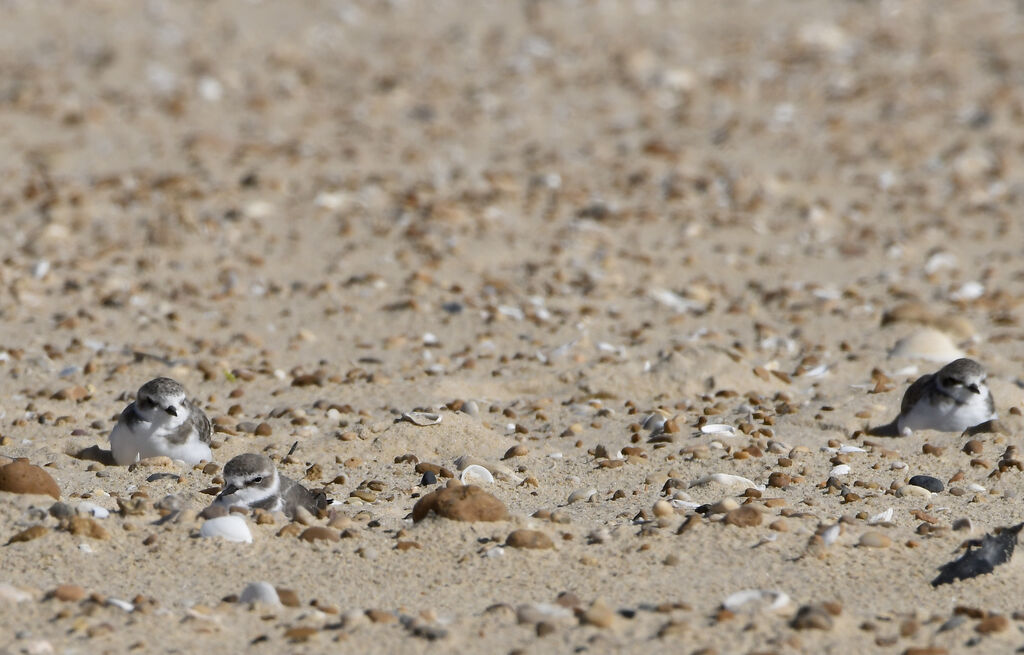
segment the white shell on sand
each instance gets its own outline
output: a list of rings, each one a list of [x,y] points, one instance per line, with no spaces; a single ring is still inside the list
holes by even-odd
[[[280,606],[281,604],[278,594],[274,586],[267,582],[262,581],[250,583],[246,586],[239,596],[238,603],[260,603],[271,606]]]
[[[831,469],[830,474],[832,476],[848,475],[851,471],[850,466],[846,464],[837,465]]]
[[[205,521],[200,529],[200,536],[205,537],[221,537],[229,541],[249,543],[253,541],[252,535],[245,519],[237,515],[229,515],[210,519]]]
[[[426,412],[414,411],[402,414],[402,418],[418,426],[426,426],[438,424],[442,421],[441,415],[433,412]]]
[[[868,520],[869,524],[887,523],[892,521],[894,514],[894,508],[891,507],[882,512],[872,516]]]
[[[460,478],[460,482],[465,485],[477,483],[483,483],[492,484],[494,481],[494,477],[488,469],[480,465],[474,464],[466,467],[462,472]]]
[[[0,583],[0,601],[5,601],[15,603],[19,603],[29,601],[33,598],[31,594],[12,585],[5,583]]]
[[[898,341],[890,352],[890,357],[903,357],[923,359],[944,364],[965,356],[963,352],[957,348],[950,337],[944,333],[931,328],[927,328],[916,332]]]
[[[790,602],[790,597],[785,592],[777,590],[745,589],[729,595],[722,603],[723,608],[733,612],[737,612],[744,608],[751,612],[762,611],[775,612],[786,608]]]
[[[724,433],[731,434],[735,434],[736,430],[733,426],[726,424],[706,424],[700,428],[701,434],[720,434]]]
[[[738,485],[743,485],[747,487],[754,488],[759,487],[751,480],[744,477],[730,474],[720,473],[716,473],[699,478],[691,483],[689,487],[702,486],[711,483],[717,483],[725,486]]]

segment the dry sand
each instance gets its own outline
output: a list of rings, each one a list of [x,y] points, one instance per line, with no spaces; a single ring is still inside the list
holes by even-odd
[[[1007,446],[1021,444],[1024,151],[1024,21],[1012,3],[448,2],[3,2],[0,35],[0,453],[47,467],[71,507],[87,500],[111,511],[102,540],[62,531],[47,496],[0,494],[1,541],[38,524],[38,539],[2,546],[2,582],[28,591],[28,601],[3,587],[0,641],[6,652],[722,652],[1007,652],[1021,645],[1023,568],[1007,565],[986,576],[933,589],[928,583],[964,540],[1022,519],[1019,470],[992,476]],[[327,487],[343,539],[306,543],[282,519],[252,527],[252,545],[199,537],[196,517],[221,482],[212,468],[103,466],[71,455],[101,445],[137,386],[159,374],[180,379],[218,425],[213,456],[220,466],[239,452],[267,451],[288,475]],[[888,352],[929,323],[986,365],[1007,433],[982,435],[979,455],[960,451],[968,437],[926,431],[898,440],[862,436],[863,428],[892,419],[908,382],[940,363]],[[409,456],[455,470],[460,455],[483,461],[499,474],[486,488],[508,507],[512,519],[491,524],[408,518],[424,488]],[[764,486],[777,471],[793,483],[761,492],[761,525],[740,528],[691,507],[743,497],[745,486],[689,485],[704,476],[726,472]],[[298,608],[231,603],[248,583],[261,580],[296,593]],[[722,601],[744,588],[782,591],[790,602],[771,611],[761,603],[722,613]],[[541,530],[555,548],[529,551],[501,546],[519,528]],[[913,474],[935,475],[947,489],[931,497],[894,493]],[[677,430],[660,436],[638,426],[659,407]],[[163,524],[154,504],[172,493],[187,510]],[[440,411],[439,426],[395,421],[416,408]],[[59,584],[79,585],[92,596],[78,602],[48,598]],[[843,519],[835,544],[808,548],[814,533]],[[851,466],[837,490],[825,484],[840,458]],[[909,301],[925,304],[883,325],[882,315]],[[736,434],[700,432],[701,421],[734,425]],[[794,616],[807,605],[815,628],[795,629]],[[872,526],[866,519],[890,508],[892,523]],[[476,402],[476,415],[445,407],[455,401]],[[139,515],[116,511],[135,491]],[[857,545],[872,530],[888,548]],[[670,514],[656,516],[654,502],[674,499]],[[835,459],[840,443],[865,449]],[[501,460],[517,444],[526,454]],[[266,421],[270,436],[249,432]]]

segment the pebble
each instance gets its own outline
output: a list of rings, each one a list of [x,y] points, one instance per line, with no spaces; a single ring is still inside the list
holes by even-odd
[[[792,484],[792,478],[787,474],[780,472],[773,472],[769,477],[768,486],[778,488],[785,488]]]
[[[911,496],[928,498],[932,495],[930,491],[922,487],[915,485],[908,484],[901,486],[896,492],[897,497],[906,497]]]
[[[589,624],[601,628],[609,628],[613,627],[616,621],[616,613],[601,599],[597,599],[592,603],[590,607],[583,612],[582,617],[582,623]]]
[[[528,448],[522,444],[517,444],[517,445],[510,447],[505,453],[501,459],[505,460],[513,458],[526,456],[528,453]]]
[[[299,538],[308,542],[313,542],[319,540],[335,542],[339,541],[339,534],[331,528],[320,526],[309,527],[300,534]]]
[[[67,584],[63,584],[55,588],[52,593],[53,598],[66,602],[78,602],[85,598],[87,594],[86,590],[82,586]]]
[[[275,588],[278,597],[282,605],[288,607],[297,608],[302,604],[297,593],[291,589],[277,587],[279,588]]]
[[[872,548],[886,548],[892,545],[892,540],[888,536],[877,531],[868,531],[861,535],[859,542],[860,546]]]
[[[568,498],[568,504],[572,504],[576,502],[588,502],[593,496],[597,494],[597,490],[592,488],[589,489],[582,489],[571,492]]]
[[[727,497],[709,506],[709,512],[712,514],[722,514],[730,512],[740,507],[739,502],[733,498]]]
[[[675,515],[675,510],[671,503],[663,499],[655,502],[652,508],[654,515],[658,517],[669,517]]]
[[[95,539],[106,540],[110,538],[110,533],[92,518],[75,516],[68,520],[68,529],[71,534],[78,536],[84,536]]]
[[[1009,621],[1005,615],[990,615],[979,622],[975,629],[979,634],[991,634],[1005,631],[1009,626]]]
[[[763,518],[761,512],[756,508],[750,505],[744,505],[727,513],[724,519],[724,523],[740,527],[752,527],[761,525]]]
[[[274,586],[267,582],[261,582],[249,583],[241,593],[238,599],[238,603],[260,603],[271,606],[279,606],[282,604],[277,591]]]
[[[429,471],[424,472],[420,482],[420,486],[431,486],[437,483],[437,478],[434,472]]]
[[[51,495],[54,499],[59,499],[61,494],[60,489],[56,482],[43,468],[30,464],[27,459],[18,459],[0,467],[0,491],[23,494]]]
[[[479,487],[471,485],[466,486],[460,485],[436,490],[422,497],[413,507],[412,516],[414,522],[419,522],[428,516],[432,511],[445,518],[462,521],[502,521],[510,518],[507,509],[501,501]]]
[[[200,528],[200,535],[207,538],[220,537],[228,541],[243,543],[252,543],[253,539],[251,532],[244,518],[236,514],[229,515],[206,520]]]
[[[923,488],[931,492],[936,493],[943,491],[944,487],[942,482],[938,479],[934,477],[926,475],[916,475],[911,477],[908,484]]]
[[[519,624],[537,624],[543,622],[554,622],[559,621],[572,622],[574,618],[574,614],[571,608],[558,604],[544,603],[522,604],[516,608],[516,619]]]
[[[35,525],[15,534],[9,539],[8,544],[27,542],[41,537],[49,533],[49,531],[45,526],[39,525]]]
[[[814,605],[805,605],[800,608],[790,624],[794,629],[801,630],[815,629],[824,631],[831,630],[834,624],[834,620],[828,611],[822,607]]]
[[[981,441],[977,439],[971,439],[965,443],[962,449],[964,453],[971,455],[977,455],[983,453],[983,445]]]
[[[518,529],[509,534],[504,545],[515,548],[532,549],[547,549],[554,548],[554,544],[551,538],[543,532],[525,529]]]

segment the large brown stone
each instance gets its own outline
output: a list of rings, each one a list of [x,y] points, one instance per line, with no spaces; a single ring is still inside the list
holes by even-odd
[[[437,490],[426,495],[417,502],[413,509],[413,521],[418,522],[425,518],[432,511],[443,517],[454,520],[473,522],[478,521],[500,521],[509,519],[507,510],[503,503],[495,497],[475,485],[456,485]]]
[[[15,493],[28,494],[49,495],[56,499],[60,499],[60,488],[52,477],[42,468],[31,464],[25,459],[18,459],[0,468],[0,490]]]

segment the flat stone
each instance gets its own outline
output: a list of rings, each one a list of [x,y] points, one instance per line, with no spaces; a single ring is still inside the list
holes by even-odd
[[[27,542],[41,537],[47,534],[49,531],[45,526],[39,525],[34,525],[14,535],[9,539],[8,544]]]
[[[509,518],[508,512],[504,504],[494,496],[474,485],[458,485],[436,490],[422,497],[413,507],[412,515],[414,522],[419,522],[428,516],[432,511],[442,517],[454,520],[473,522],[478,521],[503,521]]]
[[[55,500],[60,498],[60,489],[56,482],[43,468],[30,464],[27,459],[18,459],[0,467],[0,491],[23,494],[51,495]]]
[[[67,584],[63,584],[54,589],[51,595],[57,599],[66,602],[78,602],[85,598],[87,594],[86,590],[82,586]]]
[[[543,532],[525,529],[518,529],[509,534],[504,545],[515,548],[534,549],[547,549],[554,548],[554,544],[551,538]]]
[[[931,492],[936,493],[943,491],[944,487],[942,482],[938,479],[934,477],[926,475],[916,475],[911,477],[908,484],[926,489]]]
[[[318,540],[322,540],[335,542],[339,541],[339,535],[336,530],[322,526],[313,526],[305,529],[299,536],[300,539],[309,542],[313,542]]]
[[[892,539],[880,532],[876,531],[869,531],[860,536],[859,543],[860,546],[872,548],[886,548],[892,545]]]
[[[727,513],[724,519],[724,523],[740,527],[753,527],[761,525],[763,519],[762,514],[758,509],[750,505],[744,505]]]

